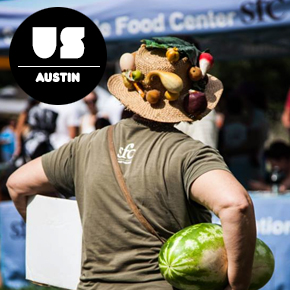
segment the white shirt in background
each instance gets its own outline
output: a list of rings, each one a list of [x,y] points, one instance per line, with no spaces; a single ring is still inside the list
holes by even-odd
[[[97,104],[98,110],[98,116],[101,117],[106,117],[108,118],[110,123],[112,124],[116,124],[121,119],[121,115],[124,108],[124,106],[113,96],[106,90],[103,88],[99,86],[97,86],[95,90],[97,94],[98,98]]]
[[[80,121],[82,116],[86,111],[85,105],[82,99],[78,101],[70,104],[62,105],[53,105],[42,103],[39,105],[44,108],[50,109],[58,113],[56,128],[55,132],[50,135],[50,141],[53,147],[57,149],[63,145],[71,140],[69,133],[69,127],[80,127]]]
[[[59,114],[57,120],[57,124],[55,132],[50,136],[50,141],[53,147],[56,149],[63,145],[71,140],[69,133],[69,127],[79,127],[83,116],[89,112],[85,103],[82,99],[73,103],[65,105],[54,105],[43,103],[40,104],[41,107],[53,110]],[[122,112],[124,107],[119,101],[106,90],[98,85],[95,89],[98,97],[97,105],[98,111],[98,117],[101,118],[101,117],[108,118],[111,124],[115,124],[120,121]],[[91,132],[93,128],[86,128],[87,133]]]
[[[200,120],[192,123],[182,122],[175,126],[177,129],[188,135],[192,138],[200,141],[206,145],[208,145],[214,148],[217,148],[218,140],[218,129],[216,125],[216,114],[215,110],[212,110],[209,114]]]

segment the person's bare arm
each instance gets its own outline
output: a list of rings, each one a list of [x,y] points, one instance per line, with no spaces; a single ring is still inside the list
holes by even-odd
[[[27,197],[31,195],[39,194],[48,195],[53,195],[56,191],[54,187],[50,184],[44,172],[41,161],[41,157],[39,157],[26,164],[21,167],[10,176],[7,182],[7,187],[12,200],[14,203],[16,208],[25,221],[26,219],[26,215]]]
[[[27,112],[22,112],[19,116],[17,122],[15,131],[16,141],[16,147],[14,152],[13,155],[16,156],[20,155],[21,151],[22,142],[21,138],[25,125],[25,124],[27,117]]]
[[[228,277],[229,285],[226,289],[239,290],[247,290],[249,286],[251,277],[253,259],[256,240],[256,228],[253,204],[247,192],[233,176],[229,172],[221,170],[213,170],[202,175],[193,182],[191,189],[191,199],[205,206],[213,212],[220,218],[223,230],[223,234],[228,260]]]
[[[68,129],[70,138],[73,139],[77,136],[79,135],[79,127],[75,126],[69,126]]]

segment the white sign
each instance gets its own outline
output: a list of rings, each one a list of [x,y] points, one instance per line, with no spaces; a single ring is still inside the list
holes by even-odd
[[[81,254],[82,228],[76,200],[68,200],[37,195],[29,198],[27,209],[26,240],[26,279],[31,281],[56,287],[74,290],[77,288],[81,271]]]

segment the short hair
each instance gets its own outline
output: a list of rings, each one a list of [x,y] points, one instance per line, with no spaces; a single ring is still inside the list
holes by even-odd
[[[283,158],[290,159],[290,147],[286,142],[282,141],[274,141],[270,146],[265,152],[265,156],[267,159],[271,159],[280,160]]]

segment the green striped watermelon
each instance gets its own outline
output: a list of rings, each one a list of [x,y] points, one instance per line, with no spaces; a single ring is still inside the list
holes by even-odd
[[[275,262],[273,254],[269,247],[261,240],[257,238],[256,242],[256,246],[253,265],[251,281],[250,288],[248,289],[253,290],[254,290],[262,288],[269,281],[273,274],[274,270]]]
[[[162,275],[171,285],[179,289],[186,290],[201,290],[203,289],[220,290],[224,289],[227,284],[227,260],[226,251],[224,245],[222,229],[220,225],[207,223],[200,223],[186,228],[173,235],[161,248],[159,256],[159,267]],[[257,239],[250,290],[255,290],[261,288],[268,282],[272,275],[274,270],[274,258],[272,252],[264,242],[259,239]]]

